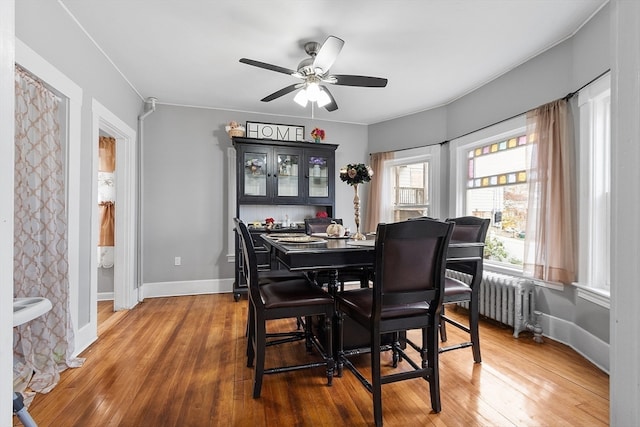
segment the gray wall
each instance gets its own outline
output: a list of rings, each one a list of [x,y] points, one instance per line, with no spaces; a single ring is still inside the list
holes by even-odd
[[[227,163],[227,150],[232,144],[224,128],[232,119],[241,123],[252,121],[305,126],[306,137],[315,126],[323,128],[327,135],[324,142],[339,144],[336,154],[336,167],[349,163],[366,161],[368,131],[366,126],[287,117],[261,115],[219,110],[158,105],[157,111],[145,119],[143,158],[143,282],[148,283],[233,278],[233,265],[227,261],[229,228],[231,224],[228,205],[230,184]],[[349,226],[353,227],[353,190],[339,180],[336,184],[336,217],[342,217]],[[182,257],[182,266],[174,266],[174,256]],[[360,194],[366,204],[366,194]]]
[[[465,96],[443,107],[376,124],[370,126],[369,150],[373,152],[388,151],[431,144],[453,139],[503,120],[523,113],[542,104],[555,100],[575,91],[610,67],[610,26],[609,7],[605,6],[601,11],[572,37]],[[544,313],[572,322],[604,341],[609,343],[609,310],[577,297],[574,287],[566,286],[563,291],[542,288],[538,289],[537,307]],[[442,187],[448,189],[449,164],[442,163]],[[449,204],[443,198],[441,206],[445,207]],[[444,207],[443,218],[449,214]],[[448,152],[446,143],[443,151]],[[576,110],[575,121],[579,117]]]
[[[98,142],[92,140],[92,99],[94,98],[133,129],[137,128],[137,116],[142,104],[142,100],[114,68],[89,40],[57,2],[53,1],[21,0],[15,3],[16,37],[22,41],[75,83],[83,89],[82,122],[81,176],[80,195],[80,231],[79,304],[79,328],[89,323],[90,307],[90,257],[95,256],[97,250],[91,246],[91,211],[94,201],[91,196],[93,182],[92,173],[92,158]]]

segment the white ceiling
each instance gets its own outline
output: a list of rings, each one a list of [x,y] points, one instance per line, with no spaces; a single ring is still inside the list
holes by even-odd
[[[304,109],[293,102],[294,92],[268,103],[260,102],[261,98],[299,80],[294,77],[240,63],[239,58],[244,57],[293,69],[306,55],[302,47],[306,41],[323,42],[329,34],[342,38],[346,43],[330,72],[389,78],[387,88],[362,88],[329,85],[339,107],[337,111],[315,110],[315,118],[343,122],[370,124],[444,105],[474,90],[573,35],[608,0],[354,0],[350,1],[324,0],[58,0],[143,98],[156,97],[160,103],[311,118],[311,107]]]

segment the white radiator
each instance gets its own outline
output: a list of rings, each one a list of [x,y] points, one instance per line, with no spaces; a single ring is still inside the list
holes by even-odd
[[[542,329],[537,323],[537,317],[540,313],[535,310],[535,287],[532,281],[528,279],[484,271],[479,291],[479,314],[515,328],[513,335],[516,339],[521,331],[528,330],[534,332],[534,341],[542,342]],[[451,270],[447,270],[446,275],[469,284],[472,276]],[[457,303],[464,308],[469,308],[469,302]]]

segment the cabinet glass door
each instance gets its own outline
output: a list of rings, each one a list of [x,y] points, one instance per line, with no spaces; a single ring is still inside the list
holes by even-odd
[[[296,197],[300,196],[299,191],[300,185],[299,170],[300,156],[292,154],[278,153],[276,157],[277,165],[277,197]]]
[[[308,180],[308,197],[323,198],[329,197],[329,161],[328,157],[323,155],[313,154],[308,157],[308,162],[307,166],[309,179]]]
[[[267,153],[244,152],[244,185],[243,196],[267,196]]]

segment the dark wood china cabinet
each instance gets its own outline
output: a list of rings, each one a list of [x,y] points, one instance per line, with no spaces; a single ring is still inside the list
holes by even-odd
[[[339,145],[282,141],[241,137],[232,137],[233,144],[236,149],[236,216],[242,219],[241,212],[243,206],[275,206],[291,205],[314,206],[332,216],[334,211],[335,191],[335,151]],[[268,230],[261,225],[248,223],[258,254],[260,264],[265,268],[277,268],[271,261],[268,252],[263,247],[260,234],[267,232],[292,232],[291,227]],[[239,241],[239,236],[235,234],[235,266],[234,297],[237,301],[247,289],[241,270],[243,261]],[[304,227],[292,230],[304,233]]]

